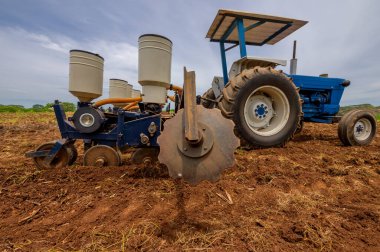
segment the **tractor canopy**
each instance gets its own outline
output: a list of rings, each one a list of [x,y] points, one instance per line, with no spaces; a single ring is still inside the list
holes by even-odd
[[[273,45],[291,34],[309,22],[305,21],[281,17],[258,14],[246,12],[227,10],[220,9],[217,14],[207,33],[206,38],[210,38],[210,42],[220,42],[238,44],[239,42],[239,29],[244,27],[243,32],[245,36],[245,44],[250,45],[261,46],[267,44]],[[240,24],[243,26],[239,28]]]
[[[211,42],[219,42],[222,62],[224,84],[226,85],[229,79],[228,76],[226,56],[226,51],[238,46],[240,49],[240,58],[249,60],[247,57],[246,45],[262,46],[266,44],[273,45],[294,32],[306,24],[308,21],[259,14],[221,9],[217,14],[207,33],[206,38],[209,38]],[[225,43],[233,44],[225,49]],[[266,64],[268,62],[262,62]]]

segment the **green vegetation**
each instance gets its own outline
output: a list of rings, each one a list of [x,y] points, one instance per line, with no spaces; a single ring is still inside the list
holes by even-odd
[[[7,112],[13,113],[30,112],[46,112],[53,111],[52,108],[53,103],[47,103],[46,105],[36,104],[34,105],[30,108],[25,108],[24,106],[20,105],[1,105],[0,103],[0,113]],[[67,112],[72,112],[76,110],[76,105],[72,103],[68,102],[62,102],[63,107],[66,113]]]
[[[355,105],[343,106],[340,108],[339,115],[343,115],[349,111],[354,109],[358,109],[367,110],[374,112],[378,121],[380,121],[380,106],[374,106],[370,104],[358,104],[360,105]]]

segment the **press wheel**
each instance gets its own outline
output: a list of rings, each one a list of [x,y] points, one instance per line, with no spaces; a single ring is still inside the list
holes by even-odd
[[[95,166],[99,167],[114,166],[119,166],[121,162],[121,157],[119,153],[113,148],[109,146],[105,145],[96,145],[88,149],[84,155],[84,165],[87,166]]]

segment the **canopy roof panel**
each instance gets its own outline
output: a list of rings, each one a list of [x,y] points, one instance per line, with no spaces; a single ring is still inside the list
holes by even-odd
[[[266,44],[273,45],[308,23],[307,21],[259,14],[221,9],[218,12],[205,38],[210,38],[210,41],[215,42],[223,41],[227,43],[239,43],[238,28],[237,30],[236,19],[242,19],[245,30],[245,40],[247,45],[256,45],[260,46]]]

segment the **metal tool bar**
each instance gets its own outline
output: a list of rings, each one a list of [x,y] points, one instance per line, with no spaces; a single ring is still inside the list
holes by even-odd
[[[195,72],[193,71],[187,72],[186,68],[184,68],[184,118],[185,138],[191,143],[197,144],[201,139],[198,129],[196,114],[196,99],[195,76]]]

